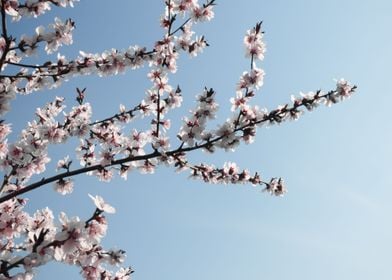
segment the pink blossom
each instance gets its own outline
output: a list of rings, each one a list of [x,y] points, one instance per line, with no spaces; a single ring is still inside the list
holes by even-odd
[[[248,99],[247,101],[248,98],[245,97],[242,91],[238,91],[236,92],[236,96],[235,98],[231,98],[230,101],[232,104],[231,111],[235,111],[238,108],[240,108],[247,103]]]
[[[88,238],[91,238],[95,243],[99,243],[102,237],[104,237],[106,234],[107,226],[108,228],[107,223],[105,218],[101,216],[98,216],[98,217],[91,221],[88,225],[87,230]]]
[[[191,17],[194,22],[210,21],[214,16],[214,13],[212,9],[212,6],[205,7],[201,7],[197,6],[193,8],[192,11]]]
[[[256,59],[262,60],[264,59],[264,55],[266,50],[264,42],[262,41],[263,35],[261,31],[261,23],[258,23],[254,29],[248,30],[246,35],[244,38],[244,42],[246,53],[246,57],[252,57],[252,59]]]
[[[265,191],[269,192],[271,195],[280,196],[284,195],[287,191],[284,184],[283,180],[280,178],[272,178],[271,180],[266,186],[264,190]]]

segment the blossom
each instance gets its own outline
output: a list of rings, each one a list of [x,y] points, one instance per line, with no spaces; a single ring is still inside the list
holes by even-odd
[[[5,9],[6,13],[15,18],[19,18],[18,7],[18,1],[16,0],[9,0],[3,3],[5,3]]]
[[[248,30],[244,38],[244,42],[246,57],[252,57],[252,59],[256,58],[260,60],[263,60],[266,49],[265,44],[262,40],[263,34],[261,31],[261,23],[258,23],[254,29]]]
[[[240,80],[237,86],[238,91],[239,90],[248,88],[252,88],[259,89],[263,84],[263,79],[265,74],[263,70],[256,67],[253,67],[250,72],[245,71],[240,78]]]
[[[223,171],[224,173],[230,175],[232,175],[238,173],[238,167],[236,163],[232,162],[227,162],[224,164]]]
[[[54,187],[55,191],[56,191],[63,195],[69,194],[73,192],[73,181],[70,179],[59,179],[54,185]]]
[[[98,209],[104,212],[112,214],[116,212],[115,208],[110,205],[106,203],[105,202],[101,196],[96,195],[95,197],[90,194],[89,195],[89,196],[93,201],[95,205],[97,208]]]
[[[9,139],[7,139],[1,142],[0,143],[0,160],[5,159],[8,153],[8,147],[7,140]]]
[[[12,130],[11,129],[11,125],[9,124],[5,124],[1,122],[0,123],[0,141],[2,141],[10,134]]]
[[[269,192],[271,195],[280,196],[284,195],[287,191],[285,187],[284,182],[281,178],[272,178],[269,183],[266,183],[266,187],[265,187],[264,191]]]
[[[130,274],[133,273],[132,269],[130,268],[120,268],[120,269],[117,273],[116,271],[115,278],[117,280],[117,279],[120,280],[126,280],[130,279]]]
[[[231,111],[235,111],[238,108],[240,108],[247,103],[248,99],[249,98],[245,97],[243,92],[241,91],[237,91],[236,93],[236,97],[231,98],[230,101],[232,104]]]
[[[66,157],[58,161],[56,170],[64,169],[68,170],[70,165],[72,162],[69,158],[69,156],[66,156]]]
[[[52,53],[58,49],[61,45],[69,45],[73,43],[72,35],[71,31],[72,32],[74,28],[74,24],[71,20],[67,20],[64,24],[59,18],[55,18],[55,23],[53,23],[50,27],[53,29],[53,33],[51,33],[41,34],[41,35],[47,43],[45,50],[46,50],[48,54]]]
[[[79,217],[73,217],[69,218],[64,212],[61,212],[59,219],[61,223],[61,231],[57,232],[55,236],[55,239],[61,242],[63,246],[55,248],[54,258],[59,261],[63,261],[67,256],[68,254],[72,254],[83,248],[91,248],[91,245],[85,242],[84,230],[85,226],[83,222]]]
[[[212,5],[208,5],[210,6],[205,6],[201,7],[197,6],[192,9],[191,17],[194,22],[210,21],[214,16],[214,13],[212,9]]]
[[[344,79],[341,79],[337,81],[336,88],[337,93],[339,94],[342,100],[346,98],[350,97],[353,92],[353,89],[355,89],[355,87],[349,83],[349,82]]]
[[[159,136],[161,137],[154,137],[153,142],[152,144],[155,149],[162,149],[164,151],[168,150],[170,146],[169,138],[167,137]]]
[[[98,216],[89,223],[87,229],[88,238],[91,238],[93,242],[99,243],[102,237],[104,237],[106,234],[107,228],[108,226],[106,220],[103,216]]]
[[[139,166],[139,169],[142,174],[153,174],[155,172],[156,164],[157,163],[155,159],[148,160],[148,159],[143,161],[142,162]]]
[[[105,168],[101,168],[92,173],[98,177],[99,181],[108,182],[110,182],[113,176],[113,172],[110,170]]]

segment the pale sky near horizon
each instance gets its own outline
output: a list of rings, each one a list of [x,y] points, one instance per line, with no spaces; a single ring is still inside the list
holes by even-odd
[[[182,108],[172,114],[173,134],[179,126],[178,120],[194,107],[194,96],[206,86],[216,89],[220,106],[217,122],[225,120],[230,112],[229,98],[234,95],[236,82],[243,71],[248,70],[249,60],[245,58],[242,41],[245,31],[262,19],[267,49],[265,61],[258,64],[266,73],[264,84],[253,103],[271,109],[290,101],[290,95],[319,89],[328,90],[335,88],[335,79],[345,78],[358,86],[357,93],[350,99],[329,108],[321,108],[306,114],[297,121],[258,130],[256,141],[251,145],[243,145],[234,153],[217,152],[214,156],[198,152],[189,156],[196,164],[202,161],[220,166],[227,161],[237,162],[240,167],[260,172],[264,178],[283,177],[289,190],[284,197],[276,198],[247,185],[211,185],[188,179],[188,173],[177,174],[172,168],[161,168],[153,175],[129,174],[127,182],[117,177],[109,184],[82,175],[75,179],[75,192],[63,198],[48,186],[28,194],[30,211],[48,206],[57,214],[61,211],[86,218],[95,210],[87,193],[101,195],[117,209],[117,214],[108,216],[109,229],[103,244],[108,247],[117,247],[127,251],[126,265],[134,267],[133,279],[208,280],[224,279],[325,280],[335,279],[356,280],[391,280],[390,259],[392,248],[391,196],[392,179],[390,170],[392,161],[390,110],[392,99],[389,83],[392,63],[392,2],[387,0],[271,1],[260,0],[217,1],[214,20],[197,26],[196,33],[206,36],[210,46],[200,56],[191,59],[185,53],[180,56],[178,73],[170,76],[171,84],[182,86],[185,101]],[[83,0],[72,9],[55,9],[43,17],[12,24],[10,30],[18,34],[31,33],[37,24],[47,24],[56,16],[75,19],[74,45],[60,49],[60,53],[72,58],[78,55],[78,51],[99,52],[112,48],[125,49],[130,45],[136,44],[150,48],[163,32],[159,26],[159,18],[163,10],[162,1],[132,1],[120,0],[88,2]],[[33,115],[35,108],[59,95],[66,97],[69,109],[73,104],[75,87],[87,88],[87,99],[95,106],[93,119],[98,119],[116,112],[120,103],[131,106],[140,101],[150,84],[145,75],[148,66],[139,71],[128,71],[122,75],[107,78],[81,77],[68,82],[58,89],[19,97],[11,105],[13,110],[5,118],[13,124],[13,131],[19,131]],[[50,265],[40,269],[36,279],[79,279],[78,270],[64,265]],[[55,146],[50,151],[56,157],[64,156],[67,151]],[[70,142],[68,153],[72,155],[75,142]],[[44,176],[53,174],[53,167]]]

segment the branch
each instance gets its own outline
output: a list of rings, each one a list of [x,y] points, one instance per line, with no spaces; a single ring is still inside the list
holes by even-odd
[[[172,36],[173,35],[183,28],[191,19],[192,18],[188,18],[184,23],[173,31],[174,32],[169,33],[169,36]]]
[[[9,51],[12,40],[12,37],[8,37],[7,32],[6,20],[5,5],[5,0],[1,0],[1,13],[2,31],[2,35],[5,41],[5,46],[4,50],[0,59],[0,72],[2,71],[3,65],[5,61],[7,55]]]
[[[187,23],[191,21],[191,18],[190,17],[182,23],[179,27],[174,30],[175,31],[170,32],[171,27],[172,27],[170,23],[169,33],[169,36],[171,36],[178,32],[178,31],[183,29],[183,28]],[[203,4],[203,8],[207,8],[207,7],[215,5],[215,3],[214,5],[215,0],[211,0],[209,1],[205,4]]]
[[[160,123],[160,91],[158,88],[157,95],[157,118],[156,131],[156,135],[155,135],[158,139],[159,135]]]
[[[12,62],[7,60],[5,63],[7,63],[7,64],[21,67],[26,68],[32,68],[36,69],[41,68],[48,68],[52,67],[55,68],[64,67],[57,64],[51,64],[51,62],[48,66],[47,64],[41,65],[37,65],[27,64]],[[12,49],[13,48],[9,49],[12,50]]]
[[[45,238],[51,229],[47,228],[42,228],[38,235],[34,234],[34,243],[32,247],[31,253],[28,254],[23,257],[12,263],[7,262],[3,262],[0,266],[0,275],[2,274],[8,277],[10,270],[19,266],[24,265],[26,260],[31,257],[31,254],[37,253],[38,247],[42,245],[46,241]],[[70,234],[66,239],[58,240],[55,239],[43,246],[43,250],[50,247],[60,247],[64,245],[68,240],[72,238],[72,234]],[[98,219],[103,212],[97,208],[89,219],[85,221],[85,228],[87,228],[92,221]],[[46,264],[43,263],[39,265]]]
[[[78,58],[80,59],[72,60],[67,63],[60,62],[56,64],[49,62],[45,63],[41,65],[36,65],[16,63],[8,63],[17,66],[36,69],[38,69],[31,74],[27,75],[10,74],[6,75],[0,75],[0,78],[6,78],[23,79],[30,80],[35,77],[41,76],[46,77],[50,77],[59,78],[63,75],[69,74],[70,73],[82,75],[84,74],[82,70],[90,68],[92,65],[96,66],[94,70],[98,71],[102,68],[107,66],[111,66],[111,61],[88,61],[88,58]],[[153,50],[149,51],[143,51],[136,53],[135,57],[128,56],[125,52],[124,58],[131,61],[135,58],[140,57],[144,58],[145,57],[153,55],[156,51]],[[43,73],[42,69],[48,69]],[[86,74],[92,74],[90,72]]]
[[[121,117],[126,117],[128,114],[131,118],[133,117],[135,112],[141,110],[142,108],[142,104],[138,104],[138,105],[131,109],[127,111],[116,114],[112,116],[99,121],[94,122],[89,124],[91,126],[93,126],[99,124],[108,122],[112,122],[117,119],[118,121],[119,119],[120,121]]]
[[[355,91],[356,87],[354,85],[348,93],[335,90],[330,91],[322,95],[320,90],[311,98],[305,97],[295,101],[293,106],[286,105],[270,112],[259,119],[255,119],[241,126],[234,129],[231,133],[216,137],[199,144],[197,143],[191,147],[183,147],[183,145],[176,149],[165,153],[166,156],[175,156],[176,154],[185,153],[201,149],[210,149],[215,143],[240,131],[245,132],[246,129],[255,128],[257,124],[261,124],[269,121],[271,124],[278,123],[291,119],[296,119],[295,116],[298,116],[299,108],[304,107],[311,111],[321,100],[326,100],[326,104],[339,102],[339,99],[346,98]],[[113,166],[136,161],[146,160],[162,156],[161,152],[155,151],[149,154],[138,156],[133,156],[115,160],[105,166],[99,164],[81,168],[72,171],[68,171],[48,178],[43,178],[42,180],[10,193],[1,197],[0,200],[0,204],[19,195],[29,192],[42,186],[56,181],[62,179],[97,170]]]

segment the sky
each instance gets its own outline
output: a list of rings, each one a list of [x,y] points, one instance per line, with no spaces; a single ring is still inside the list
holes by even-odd
[[[335,79],[345,78],[358,86],[357,92],[351,99],[330,108],[321,108],[306,114],[297,121],[258,130],[256,141],[250,145],[242,145],[233,153],[218,152],[210,156],[198,151],[189,156],[194,163],[204,162],[222,166],[225,161],[234,161],[241,167],[260,172],[264,178],[283,177],[289,192],[283,197],[273,197],[249,185],[211,185],[188,179],[188,173],[177,173],[171,168],[159,168],[154,175],[129,174],[127,182],[117,177],[110,184],[85,176],[75,178],[75,191],[64,198],[47,186],[25,195],[30,199],[28,210],[32,212],[47,206],[58,215],[61,211],[87,219],[95,208],[86,194],[100,195],[117,209],[117,214],[108,216],[109,229],[103,243],[107,247],[122,248],[128,253],[125,264],[134,267],[133,279],[142,280],[156,279],[251,280],[370,279],[391,280],[390,256],[392,249],[391,195],[392,179],[390,170],[392,157],[390,119],[391,90],[389,85],[392,61],[392,38],[389,34],[392,23],[392,2],[385,0],[364,1],[344,0],[258,1],[254,0],[232,1],[217,1],[214,20],[196,27],[197,34],[204,34],[210,45],[199,57],[191,58],[184,54],[180,57],[178,72],[170,77],[171,84],[182,86],[185,103],[172,116],[174,134],[180,125],[179,121],[194,105],[194,96],[202,91],[205,86],[216,89],[220,109],[216,123],[225,120],[230,112],[230,99],[235,93],[235,86],[242,72],[248,70],[249,62],[245,57],[242,41],[246,30],[262,19],[267,47],[266,59],[259,65],[266,71],[264,84],[252,103],[271,109],[289,102],[291,95],[320,89],[329,90],[335,88]],[[13,23],[9,29],[16,34],[31,34],[37,25],[45,25],[58,16],[64,19],[71,17],[76,23],[73,45],[61,48],[60,52],[70,58],[77,56],[79,51],[100,52],[110,48],[125,49],[130,45],[136,44],[150,48],[163,34],[158,22],[163,10],[163,1],[148,1],[104,0],[82,1],[72,9],[56,9],[42,17]],[[129,71],[119,76],[102,78],[92,77],[75,78],[57,89],[19,97],[11,103],[12,109],[5,119],[13,124],[14,138],[32,117],[36,108],[58,96],[65,96],[70,109],[74,103],[75,87],[87,88],[87,100],[93,104],[94,118],[98,119],[116,112],[120,103],[131,105],[139,103],[149,85],[147,67],[137,71]],[[60,264],[52,264],[39,269],[36,279],[79,279],[79,273],[76,268]],[[53,146],[50,150],[53,159],[44,177],[54,173],[55,159],[74,153],[75,143],[71,141],[65,147]],[[38,57],[39,62],[48,58]]]

